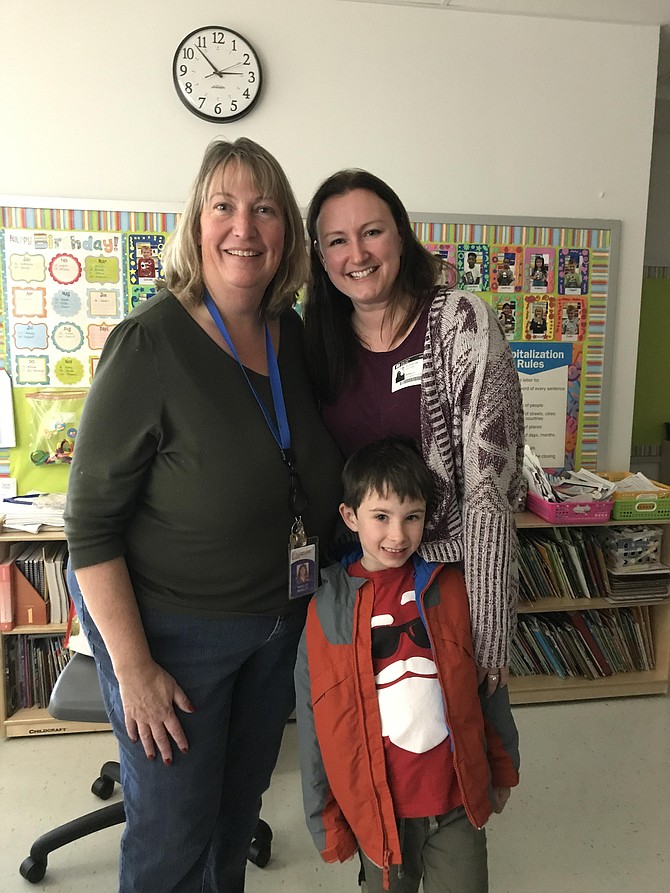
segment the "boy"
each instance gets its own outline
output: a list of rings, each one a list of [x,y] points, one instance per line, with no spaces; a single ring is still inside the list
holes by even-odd
[[[484,825],[492,812],[501,812],[518,777],[517,734],[509,707],[507,688],[498,687],[490,698],[479,695],[470,633],[468,600],[461,571],[456,565],[428,563],[416,555],[433,495],[433,478],[412,439],[390,436],[360,449],[346,463],[343,474],[344,498],[339,510],[347,526],[358,535],[363,556],[323,569],[324,582],[311,602],[296,665],[297,711],[303,793],[308,826],[325,862],[344,861],[360,850],[368,893],[416,893],[423,876],[426,889],[448,893],[484,893],[489,889]]]

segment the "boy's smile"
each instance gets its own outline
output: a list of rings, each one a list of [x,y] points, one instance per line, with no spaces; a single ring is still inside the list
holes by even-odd
[[[369,491],[355,512],[351,507],[341,504],[340,512],[347,526],[358,533],[363,553],[362,563],[365,570],[372,571],[401,567],[418,548],[422,540],[426,511],[426,502],[421,499],[409,499],[402,502],[395,493],[390,491],[385,495]]]

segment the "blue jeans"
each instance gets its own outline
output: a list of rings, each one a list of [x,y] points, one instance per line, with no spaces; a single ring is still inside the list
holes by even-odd
[[[68,571],[68,582],[80,621],[87,634],[95,658],[106,706],[119,745],[122,783],[127,821],[121,844],[120,893],[243,893],[247,854],[260,811],[261,797],[269,786],[285,726],[295,702],[293,672],[297,646],[305,619],[304,611],[281,617],[251,616],[222,620],[185,616],[141,608],[142,619],[154,660],[176,679],[195,707],[195,714],[178,713],[190,746],[186,756],[174,745],[172,766],[165,766],[160,758],[148,760],[139,741],[133,745],[126,732],[118,684],[104,643],[84,605],[74,575]]]

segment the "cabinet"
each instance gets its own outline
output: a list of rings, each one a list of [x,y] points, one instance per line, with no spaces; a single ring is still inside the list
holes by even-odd
[[[9,679],[6,658],[11,637],[26,635],[56,635],[63,637],[66,631],[66,624],[30,624],[16,627],[10,631],[0,631],[0,667],[2,671],[0,682],[0,737],[30,737],[62,733],[89,731],[109,730],[110,726],[106,724],[90,724],[69,722],[53,718],[45,708],[19,708],[8,717],[8,706],[7,695]],[[5,531],[0,534],[0,556],[6,556],[12,543],[28,544],[65,539],[64,533],[58,530],[33,534],[29,534],[19,531]]]
[[[647,605],[650,617],[650,629],[655,655],[655,668],[645,671],[618,673],[597,679],[536,675],[511,677],[509,686],[511,703],[520,704],[668,693],[670,674],[670,598],[663,601],[636,601],[640,606]],[[603,598],[544,598],[533,603],[519,603],[519,615],[533,614],[538,615],[549,612],[604,611],[621,610]],[[524,530],[546,528],[564,525],[554,525],[530,512],[520,512],[515,520],[521,536]],[[660,560],[670,566],[670,522],[666,520],[643,522],[664,527]],[[630,525],[632,521],[611,521],[600,526]]]

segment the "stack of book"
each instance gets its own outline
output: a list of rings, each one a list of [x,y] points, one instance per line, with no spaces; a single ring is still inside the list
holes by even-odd
[[[636,567],[614,568],[608,569],[610,591],[606,599],[614,604],[635,604],[641,601],[652,602],[667,600],[668,596],[668,586],[670,582],[670,568],[664,565],[659,564]]]
[[[9,630],[17,623],[33,622],[66,623],[68,619],[70,599],[66,581],[67,546],[64,541],[29,543],[17,543],[12,545],[8,555],[0,561],[0,629]],[[21,610],[21,600],[28,591],[35,616],[39,615],[41,620],[26,621]]]
[[[69,650],[62,645],[62,635],[34,635],[29,634],[8,636],[5,641],[5,677],[8,681],[6,688],[6,715],[11,717],[18,709],[35,707],[46,708],[55,683],[71,656]]]
[[[539,530],[523,530],[519,532],[519,560],[520,598],[528,603],[544,598],[605,598],[610,595],[609,580],[601,536],[598,530],[584,527],[556,527]]]
[[[608,573],[609,589],[608,600],[617,604],[635,604],[641,601],[654,602],[667,599],[670,580],[670,568],[660,561],[662,530],[655,525],[629,525],[610,528],[603,532],[603,546]]]
[[[655,662],[648,606],[632,608],[520,616],[517,635],[512,645],[510,671],[513,676],[542,675],[596,679],[618,673],[653,670]]]

